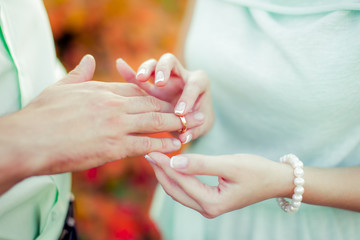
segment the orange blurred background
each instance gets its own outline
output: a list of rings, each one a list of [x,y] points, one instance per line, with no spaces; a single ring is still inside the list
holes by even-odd
[[[163,53],[174,51],[180,23],[183,16],[186,1],[182,0],[44,0],[54,35],[58,56],[68,71],[77,65],[82,56],[88,53],[92,54],[98,63],[94,79],[102,81],[123,81],[115,69],[115,60],[120,57],[136,70],[141,63],[150,58],[159,58]],[[152,195],[157,182],[151,168],[143,157],[125,159],[104,165],[104,166],[73,174],[73,189],[76,199],[75,211],[78,231],[81,239],[85,240],[140,239],[148,240],[161,239],[161,235],[148,215]]]

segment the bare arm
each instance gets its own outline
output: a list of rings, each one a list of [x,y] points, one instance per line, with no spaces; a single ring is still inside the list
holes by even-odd
[[[327,206],[351,210],[360,212],[360,189],[359,185],[360,179],[360,166],[355,167],[333,168],[311,168],[309,167],[305,168],[305,176],[306,184],[305,182],[304,202],[312,204]]]
[[[181,155],[170,160],[167,156],[159,153],[151,153],[148,158],[160,183],[168,194],[184,205],[194,209],[210,219],[227,212],[243,208],[252,204],[268,199],[280,197],[286,197],[291,198],[294,192],[294,179],[293,168],[287,164],[272,161],[259,156],[243,154],[220,156],[208,156],[192,154]],[[360,176],[360,167],[334,168],[325,169],[305,167],[304,172],[305,183],[304,188],[303,202],[310,204],[326,206],[360,212],[360,190],[359,186]],[[218,186],[209,186],[200,182],[194,175],[212,175],[220,177]]]

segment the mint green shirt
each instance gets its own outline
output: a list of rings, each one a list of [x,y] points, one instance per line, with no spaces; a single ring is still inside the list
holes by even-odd
[[[46,87],[53,83],[65,73],[57,60],[51,31],[45,9],[41,0],[0,0],[0,26],[1,30],[0,53],[0,116],[14,112],[25,106],[33,99]],[[0,197],[0,239],[17,239],[21,240],[32,239],[57,239],[62,231],[69,201],[71,181],[70,174],[58,174],[60,175],[33,177],[29,178],[19,183]]]

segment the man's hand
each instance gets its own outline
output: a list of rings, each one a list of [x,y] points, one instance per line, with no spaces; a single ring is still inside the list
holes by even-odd
[[[153,133],[175,131],[182,128],[179,118],[173,114],[173,107],[168,103],[150,96],[133,83],[108,83],[91,81],[95,68],[95,61],[93,57],[88,55],[83,58],[79,65],[62,80],[46,89],[34,100],[22,110],[8,116],[0,118],[0,171],[0,186],[5,186],[5,183],[16,182],[33,175],[52,174],[88,169],[112,161],[130,156],[141,155],[154,151],[169,152],[178,150],[181,145],[180,140],[167,138],[158,139],[143,135]],[[195,127],[203,123],[190,114],[186,117],[189,127]]]

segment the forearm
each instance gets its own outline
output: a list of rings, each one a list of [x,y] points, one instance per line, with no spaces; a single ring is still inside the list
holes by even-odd
[[[360,211],[360,189],[359,185],[360,179],[360,167],[328,168],[320,168],[304,167],[305,176],[304,174],[305,183],[304,187],[305,191],[303,195],[303,202],[311,204],[327,206],[355,211]]]
[[[359,185],[360,179],[360,166],[355,167],[333,168],[326,168],[304,167],[304,181],[305,179],[304,189],[305,189],[302,202],[315,205],[319,205],[351,210],[360,212],[360,189]],[[274,182],[272,189],[272,191],[276,194],[270,197],[282,197],[291,198],[294,193],[295,184],[293,184],[294,176],[292,167],[290,165],[286,164],[275,163],[275,171],[271,174]]]

